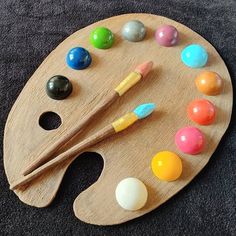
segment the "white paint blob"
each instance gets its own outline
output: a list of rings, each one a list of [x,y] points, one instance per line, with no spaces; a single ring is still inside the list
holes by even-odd
[[[116,199],[119,205],[126,210],[133,211],[141,209],[146,203],[147,201],[148,193],[146,187],[143,183],[143,182],[136,178],[131,177],[123,179],[118,185],[117,184],[115,195],[116,193]]]

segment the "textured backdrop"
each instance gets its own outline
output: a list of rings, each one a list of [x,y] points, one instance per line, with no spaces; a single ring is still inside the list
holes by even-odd
[[[0,0],[0,137],[1,141],[0,166],[0,235],[131,235],[236,235],[236,186],[235,179],[236,167],[235,163],[236,143],[236,112],[235,105],[230,126],[209,163],[199,175],[183,190],[159,208],[140,218],[121,225],[110,227],[100,227],[86,224],[77,219],[74,215],[72,205],[76,196],[90,185],[98,178],[103,166],[102,159],[96,155],[87,154],[87,157],[76,160],[67,172],[56,198],[48,208],[38,209],[23,204],[9,188],[3,166],[2,143],[5,123],[9,112],[14,102],[27,81],[44,59],[58,44],[75,31],[92,23],[105,18],[120,14],[135,12],[143,12],[166,16],[186,25],[196,31],[213,44],[225,61],[235,86],[236,66],[235,62],[236,56],[236,0],[215,1],[193,0],[167,0],[163,1],[145,0],[105,0],[101,1],[91,0],[10,0],[6,1]]]

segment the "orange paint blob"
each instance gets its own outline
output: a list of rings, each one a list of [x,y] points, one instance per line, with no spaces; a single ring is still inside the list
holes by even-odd
[[[209,101],[205,99],[198,100],[198,99],[193,101],[188,105],[187,109],[188,117],[193,121],[201,125],[209,125],[213,123],[215,119],[216,113],[216,109],[214,105]]]
[[[195,80],[195,83],[198,90],[204,94],[212,96],[220,94],[222,90],[223,85],[223,81],[221,77],[216,73],[211,71],[204,71],[198,75]]]

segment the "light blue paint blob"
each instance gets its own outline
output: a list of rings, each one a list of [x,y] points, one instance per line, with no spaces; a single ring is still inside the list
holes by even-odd
[[[202,45],[194,44],[192,44],[184,48],[181,54],[181,58],[184,64],[192,68],[200,68],[206,65],[208,58],[208,54],[204,47],[200,46]]]
[[[136,114],[139,119],[141,119],[145,118],[151,114],[154,110],[156,107],[157,106],[153,103],[148,103],[140,105],[139,106],[135,108],[133,112]]]

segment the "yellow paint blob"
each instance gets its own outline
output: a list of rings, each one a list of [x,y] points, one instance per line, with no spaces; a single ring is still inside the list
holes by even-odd
[[[168,151],[164,151],[157,153],[153,158],[151,163],[151,167],[154,174],[156,176],[161,180],[168,181],[173,181],[179,178],[182,172],[182,162],[179,156],[172,152]]]

